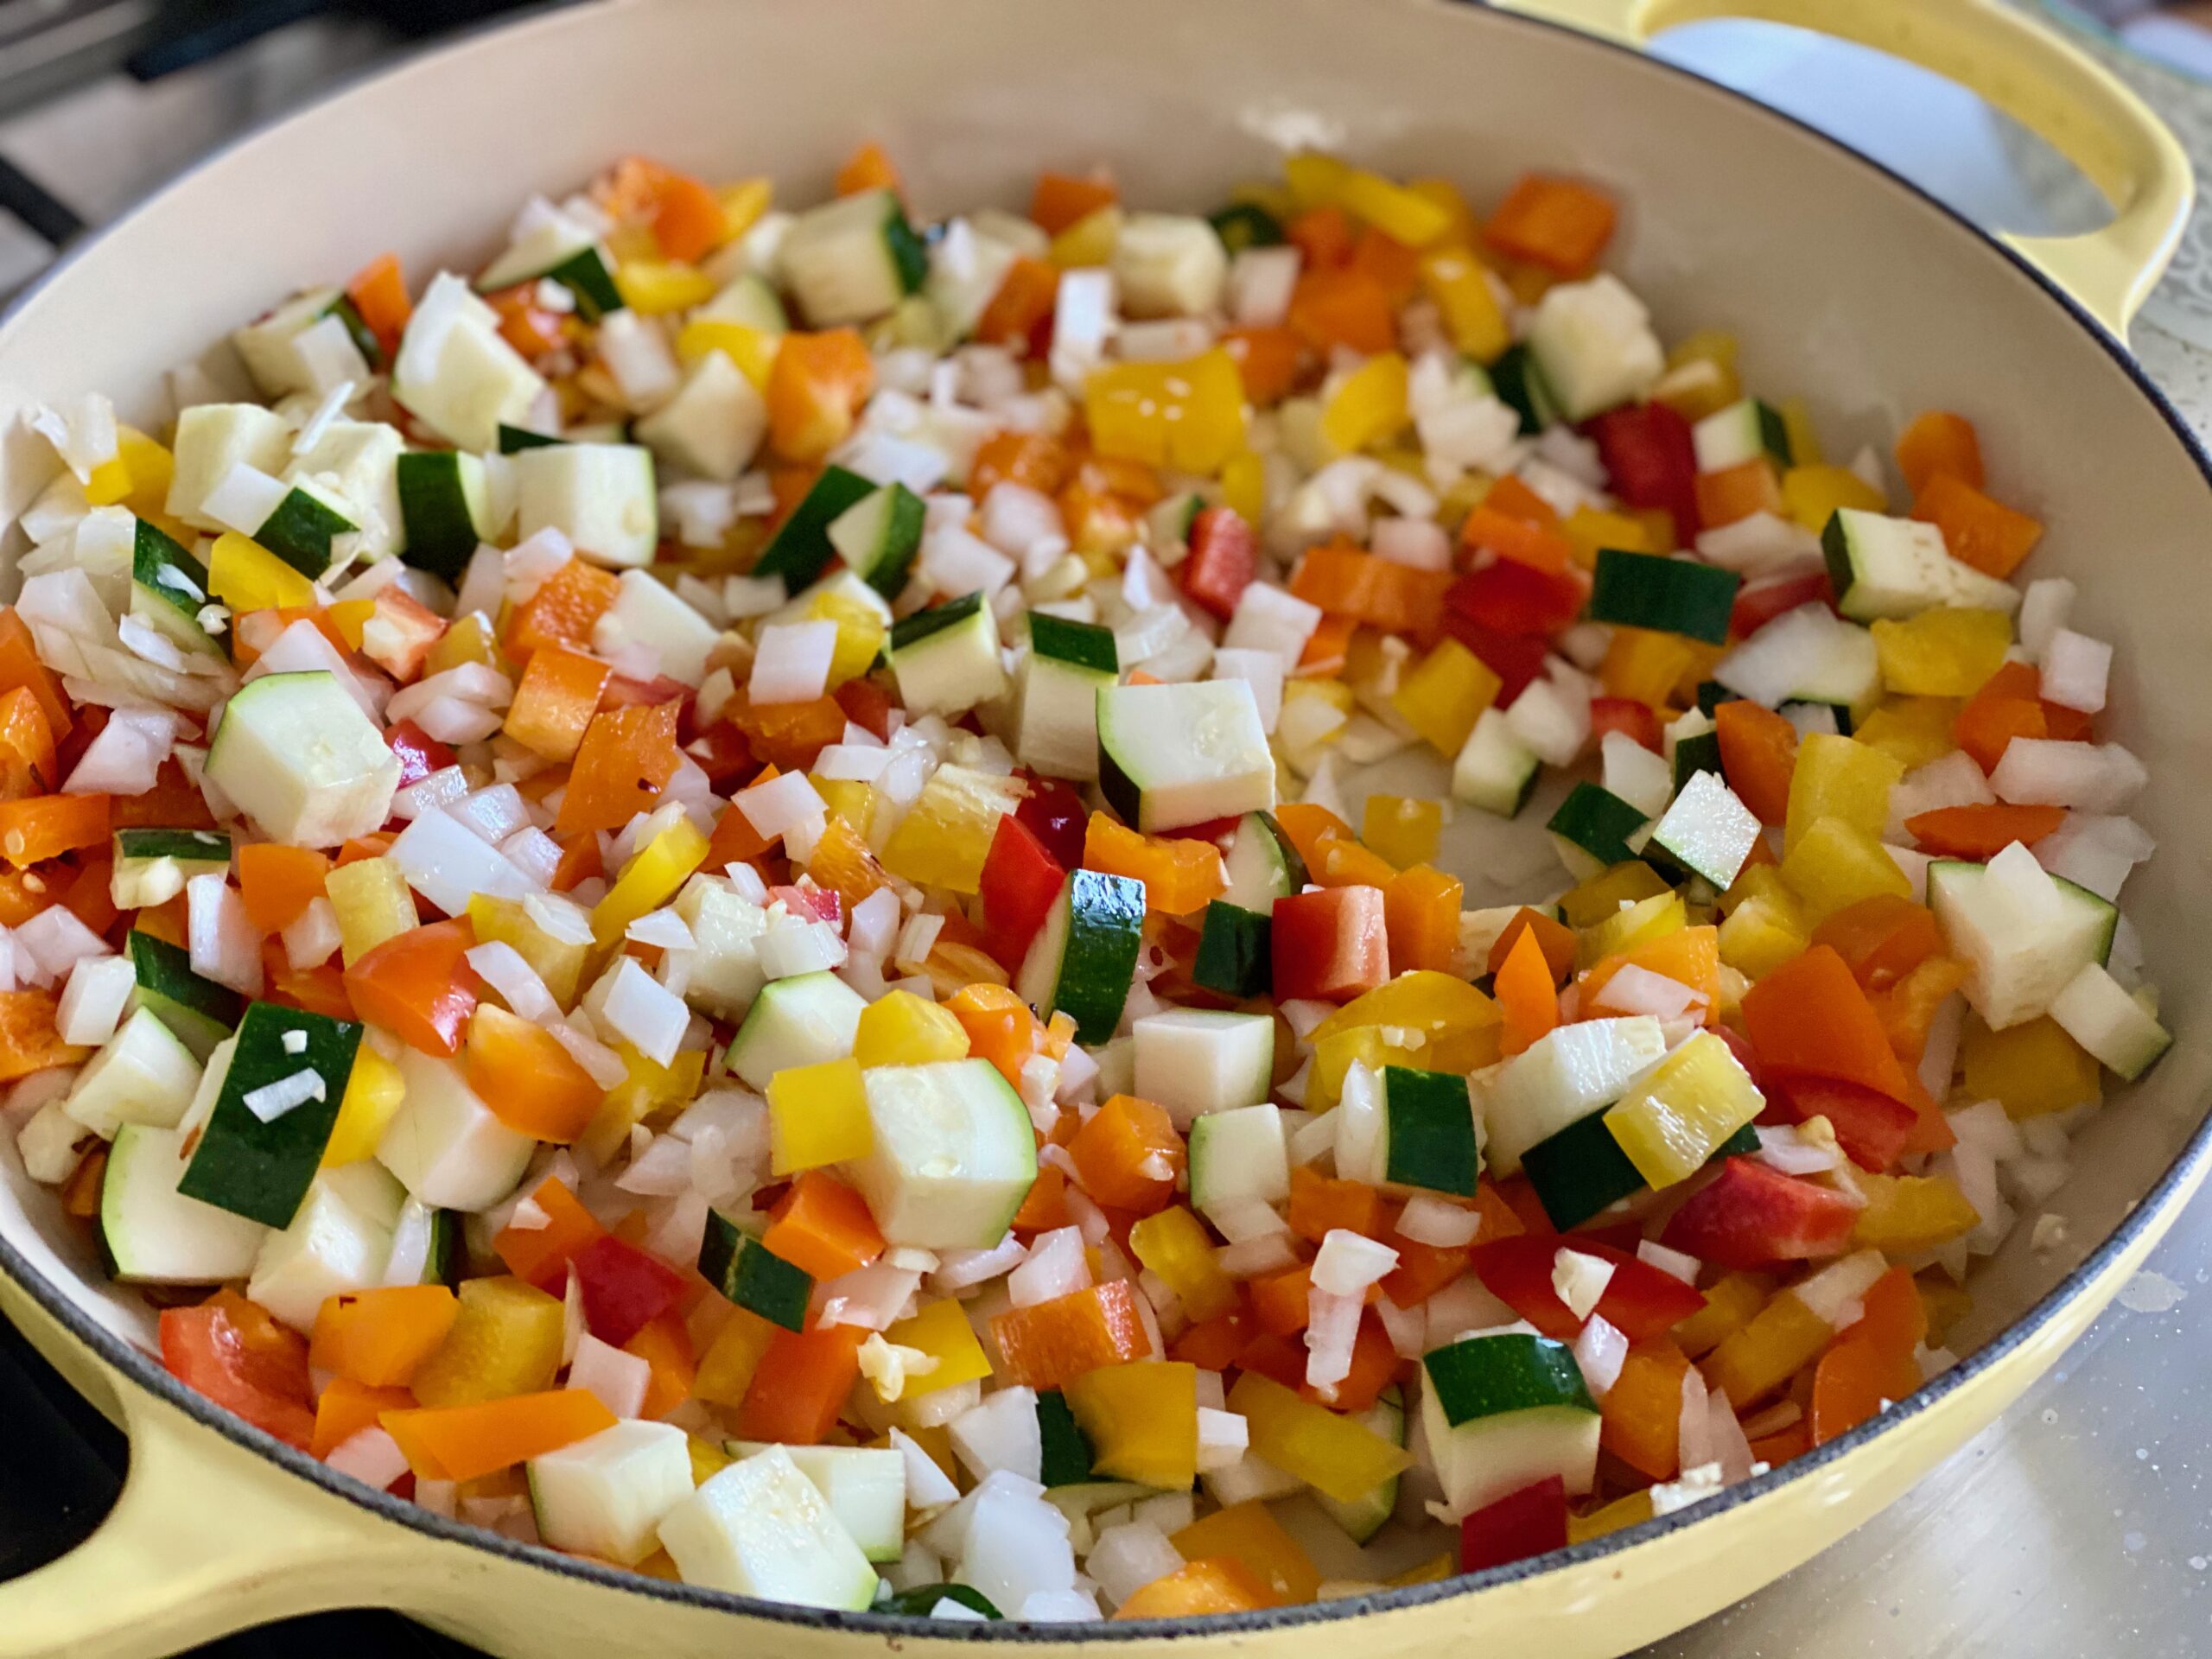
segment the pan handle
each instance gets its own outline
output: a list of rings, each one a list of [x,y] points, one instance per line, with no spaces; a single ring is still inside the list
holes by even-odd
[[[124,1384],[116,1389],[130,1446],[128,1474],[115,1506],[89,1539],[57,1560],[0,1586],[0,1659],[156,1659],[268,1621],[344,1606],[389,1603],[394,1586],[387,1564],[393,1553],[365,1512],[308,1491],[293,1476],[245,1452],[143,1390]]]
[[[2114,216],[2097,231],[2067,237],[1999,236],[2115,335],[2125,340],[2128,322],[2165,269],[2179,243],[2194,195],[2188,155],[2158,118],[2119,79],[2057,34],[1991,0],[1489,0],[1490,3],[1641,48],[1667,28],[1719,18],[1755,19],[1804,27],[1913,62],[1972,91],[2042,137],[2077,167],[2107,199]]]

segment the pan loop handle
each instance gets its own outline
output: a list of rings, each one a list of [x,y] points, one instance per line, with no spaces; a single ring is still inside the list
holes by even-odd
[[[2169,263],[2183,233],[2194,194],[2187,153],[2152,110],[2113,74],[2055,32],[1992,0],[1487,0],[1497,9],[1527,14],[1640,48],[1665,29],[1695,22],[1726,18],[1761,20],[1806,28],[1904,59],[1966,87],[2043,137],[2094,184],[2113,207],[2112,220],[2093,232],[2063,237],[1999,236],[1999,239],[2041,271],[2115,336],[2125,340],[2128,323]]]
[[[289,1473],[257,1459],[143,1391],[126,1386],[118,1390],[130,1449],[128,1473],[114,1508],[88,1539],[60,1559],[0,1586],[0,1659],[156,1659],[270,1620],[377,1601],[382,1583],[373,1519],[321,1494],[308,1494]]]

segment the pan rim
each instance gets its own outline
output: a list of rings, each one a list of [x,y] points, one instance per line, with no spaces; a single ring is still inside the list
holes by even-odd
[[[2107,1237],[2049,1292],[1974,1352],[1890,1409],[1821,1446],[1683,1510],[1560,1549],[1473,1573],[1327,1601],[1248,1612],[1159,1619],[1048,1624],[944,1621],[918,1616],[820,1609],[664,1580],[506,1538],[366,1487],[237,1417],[173,1377],[153,1357],[93,1320],[0,1235],[1,1269],[67,1332],[108,1365],[205,1427],[335,1497],[438,1542],[460,1545],[585,1583],[675,1605],[858,1635],[977,1643],[1077,1643],[1249,1635],[1404,1611],[1598,1562],[1780,1491],[1847,1458],[1907,1421],[1931,1412],[2036,1336],[2154,1224],[2162,1229],[2177,1195],[2202,1179],[2212,1159],[2212,1112],[2207,1112],[2164,1169]],[[1553,21],[1503,9],[1485,0],[1443,0],[1511,27],[1538,30],[1580,48],[1618,54],[1821,145],[1909,196],[2024,277],[2100,347],[2158,417],[2210,490],[2212,455],[2127,347],[2033,264],[1912,181],[1802,120],[1673,62]],[[158,186],[102,228],[63,252],[0,311],[3,330],[86,253],[147,207],[271,130],[438,55],[476,48],[485,36],[558,27],[586,8],[570,0],[520,19],[481,22],[426,48],[341,78],[313,100],[250,127]]]

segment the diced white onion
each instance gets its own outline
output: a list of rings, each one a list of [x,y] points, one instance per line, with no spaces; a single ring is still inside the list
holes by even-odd
[[[1471,1244],[1480,1230],[1481,1218],[1478,1212],[1429,1193],[1418,1192],[1408,1200],[1395,1229],[1405,1238],[1434,1248],[1450,1249]]]
[[[652,1376],[652,1365],[644,1357],[626,1352],[587,1332],[580,1339],[566,1385],[594,1395],[617,1418],[633,1419],[641,1416]]]
[[[1313,1264],[1312,1279],[1313,1288],[1342,1296],[1357,1298],[1396,1268],[1400,1260],[1397,1250],[1345,1228],[1331,1229],[1325,1236]]]
[[[194,877],[186,883],[190,964],[194,972],[250,996],[260,995],[264,979],[260,935],[245,910],[242,898],[223,874],[214,873]]]
[[[1618,1379],[1630,1346],[1626,1335],[1601,1317],[1592,1317],[1588,1319],[1573,1345],[1573,1353],[1592,1398],[1601,1402]]]

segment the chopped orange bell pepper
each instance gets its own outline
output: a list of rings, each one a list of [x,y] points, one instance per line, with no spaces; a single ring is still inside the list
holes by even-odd
[[[374,335],[387,365],[396,354],[412,309],[397,254],[387,252],[372,260],[350,280],[345,292],[362,321]]]
[[[1288,327],[1313,350],[1325,353],[1341,346],[1367,356],[1391,350],[1395,342],[1395,315],[1388,290],[1370,273],[1348,268],[1316,265],[1307,267],[1298,279],[1287,314]]]
[[[475,942],[473,926],[465,916],[418,926],[379,944],[344,970],[344,982],[348,996],[362,1018],[389,1031],[423,1052],[446,1058],[456,1052],[481,986],[465,958]]]
[[[1765,823],[1777,826],[1786,822],[1789,790],[1795,771],[1797,735],[1796,729],[1785,717],[1743,698],[1719,703],[1713,715],[1726,782],[1750,810]]]
[[[1102,1367],[1135,1362],[1152,1354],[1151,1342],[1135,1303],[1133,1287],[1126,1281],[1113,1281],[1023,1307],[1014,1307],[992,1319],[992,1332],[1001,1355],[1001,1378],[1010,1385],[1049,1389]]]
[[[821,1168],[802,1173],[774,1209],[762,1242],[770,1251],[819,1280],[833,1279],[867,1265],[882,1253],[887,1244],[863,1198],[851,1187]]]
[[[1484,240],[1503,252],[1564,276],[1578,276],[1593,268],[1612,235],[1617,214],[1610,196],[1573,180],[1532,172],[1519,179],[1483,228]]]
[[[582,1389],[564,1389],[509,1396],[478,1404],[385,1411],[378,1421],[395,1440],[418,1479],[472,1480],[537,1458],[615,1426],[616,1416],[596,1395]]]
[[[1852,1081],[1901,1102],[1910,1098],[1905,1077],[1879,1021],[1848,966],[1833,948],[1818,944],[1768,974],[1745,994],[1742,1004],[1744,1024],[1763,1066],[1784,1073],[1796,1072]]]
[[[1690,1362],[1669,1338],[1659,1335],[1632,1344],[1612,1387],[1601,1404],[1601,1446],[1654,1482],[1672,1479],[1679,1471],[1679,1432],[1682,1409],[1682,1385]]]
[[[1330,1231],[1341,1229],[1378,1239],[1385,1236],[1392,1223],[1391,1210],[1378,1189],[1367,1182],[1322,1176],[1306,1165],[1292,1168],[1287,1217],[1291,1232],[1318,1246]]]
[[[1886,989],[1940,950],[1942,940],[1930,910],[1899,895],[1881,894],[1854,903],[1825,918],[1815,930],[1812,942],[1835,949],[1864,988],[1872,993]]]
[[[1621,969],[1632,965],[1686,986],[1703,995],[1702,1015],[1707,1025],[1717,1022],[1719,990],[1718,929],[1711,925],[1683,928],[1622,953],[1607,957],[1594,964],[1580,982],[1580,1005],[1586,1014],[1595,1011],[1603,990]]]
[[[310,1364],[372,1388],[405,1388],[416,1369],[444,1340],[457,1318],[459,1304],[452,1291],[441,1283],[383,1287],[338,1294],[326,1300],[317,1318],[310,1346]]]
[[[280,931],[299,918],[315,898],[323,896],[331,861],[324,853],[275,842],[253,842],[238,849],[238,859],[242,899],[251,921],[264,936]]]
[[[995,434],[982,444],[969,471],[969,487],[976,500],[985,497],[993,485],[1002,480],[1017,483],[1052,496],[1066,486],[1075,469],[1075,460],[1061,440],[1048,434],[1007,431]]]
[[[1113,1616],[1115,1621],[1155,1618],[1181,1618],[1210,1614],[1253,1611],[1279,1605],[1271,1591],[1240,1561],[1230,1558],[1210,1558],[1191,1562],[1143,1586],[1121,1604]]]
[[[657,1316],[637,1332],[623,1346],[625,1351],[647,1360],[651,1374],[640,1415],[652,1420],[663,1419],[690,1398],[697,1370],[695,1348],[681,1315],[673,1310]]]
[[[840,166],[834,181],[836,194],[841,196],[855,194],[875,188],[899,189],[902,184],[897,170],[880,144],[872,140],[866,142]]]
[[[1573,970],[1577,957],[1577,939],[1574,931],[1548,914],[1524,906],[1510,919],[1492,945],[1484,969],[1493,976],[1501,969],[1522,932],[1534,932],[1556,984]]]
[[[861,336],[850,328],[841,328],[814,334],[794,332],[785,335],[776,356],[766,390],[771,451],[786,461],[809,463],[821,461],[850,435],[857,412],[874,386],[874,365]]]
[[[1938,525],[1950,556],[1974,568],[1999,579],[2008,578],[2039,542],[2044,530],[2040,521],[2000,504],[1949,472],[1931,476],[1914,505],[1912,518]]]
[[[1526,930],[1510,949],[1494,979],[1494,994],[1503,1014],[1503,1052],[1509,1056],[1521,1053],[1551,1031],[1559,1022],[1559,1001],[1549,965],[1536,934]]]
[[[549,1217],[545,1227],[525,1229],[511,1224],[493,1237],[493,1249],[513,1274],[549,1294],[560,1294],[565,1284],[569,1262],[576,1255],[605,1234],[605,1230],[563,1181],[549,1176],[531,1193],[531,1200]]]
[[[618,577],[579,558],[573,558],[550,576],[531,597],[513,608],[500,643],[506,656],[523,664],[540,645],[563,643],[581,650],[588,648],[595,623],[613,603],[619,590]]]
[[[1056,237],[1100,209],[1116,205],[1119,200],[1117,189],[1110,181],[1093,176],[1075,176],[1046,170],[1039,175],[1033,189],[1028,217],[1049,235]]]
[[[1271,406],[1290,394],[1297,382],[1302,348],[1299,335],[1286,326],[1238,327],[1224,331],[1220,340],[1236,365],[1248,398],[1256,406]]]
[[[1010,346],[1026,346],[1036,327],[1052,315],[1060,271],[1049,262],[1024,256],[1016,257],[976,321],[974,336],[985,343]]]
[[[52,726],[35,696],[26,687],[16,686],[0,695],[0,798],[18,799],[51,791],[59,781],[57,749]]]
[[[1125,1094],[1116,1094],[1081,1126],[1068,1148],[1084,1189],[1097,1203],[1139,1215],[1149,1215],[1172,1201],[1185,1160],[1185,1147],[1168,1113],[1157,1103]]]
[[[1330,613],[1350,616],[1360,622],[1386,632],[1425,637],[1437,632],[1443,612],[1443,595],[1452,579],[1447,572],[1423,570],[1363,552],[1347,543],[1332,543],[1308,550],[1290,586],[1294,594]]]
[[[957,1017],[969,1039],[971,1056],[989,1059],[1013,1086],[1020,1088],[1021,1068],[1038,1050],[1041,1033],[1034,1014],[1016,992],[1003,985],[982,983],[966,986],[944,1004]]]
[[[544,1141],[565,1145],[580,1136],[602,1103],[607,1093],[548,1030],[492,1003],[479,1002],[471,1019],[464,1065],[470,1087],[506,1126]]]
[[[372,1387],[342,1376],[332,1379],[316,1400],[313,1434],[309,1449],[315,1457],[327,1459],[332,1451],[362,1431],[378,1426],[384,1413],[412,1408],[416,1403],[406,1388]]]
[[[30,691],[45,714],[52,733],[57,741],[68,735],[74,723],[70,703],[57,679],[40,658],[29,628],[12,606],[0,609],[0,689],[24,689]]]
[[[1984,484],[1984,474],[1977,433],[1972,423],[1960,415],[1933,410],[1916,416],[1899,436],[1895,446],[1895,457],[1908,489],[1917,498],[1938,474],[1948,474],[1978,491]]]
[[[1390,960],[1398,972],[1426,968],[1450,973],[1456,966],[1459,952],[1459,921],[1465,891],[1463,882],[1423,863],[1394,874],[1382,883]]]
[[[579,747],[556,825],[556,833],[564,836],[584,830],[618,830],[637,814],[657,805],[660,790],[681,766],[682,756],[676,740],[680,705],[671,702],[608,709],[594,716]]]
[[[1210,842],[1193,839],[1144,836],[1117,823],[1102,812],[1092,813],[1086,830],[1083,867],[1102,873],[1135,878],[1144,883],[1147,908],[1182,916],[1199,910],[1227,887],[1220,851]]]
[[[1786,508],[1778,475],[1770,457],[1760,455],[1719,471],[1698,474],[1694,486],[1700,521],[1707,529],[1719,528],[1764,512],[1783,517]]]
[[[57,1027],[58,1003],[56,997],[41,989],[0,992],[0,1082],[10,1081],[46,1068],[78,1063],[91,1057],[92,1048],[62,1042]]]
[[[19,868],[41,863],[73,849],[105,844],[111,833],[111,797],[105,794],[64,794],[0,802],[0,855]]]
[[[563,761],[574,759],[612,674],[611,665],[564,644],[550,641],[530,653],[503,727],[507,735],[549,760]]]
[[[796,1445],[817,1445],[830,1433],[858,1376],[858,1350],[866,1333],[853,1325],[837,1325],[804,1333],[777,1328],[753,1376],[738,1412],[738,1431],[744,1439]]]
[[[1808,1416],[1812,1444],[1820,1446],[1875,1416],[1889,1403],[1902,1400],[1919,1388],[1922,1378],[1913,1354],[1929,1331],[1925,1309],[1909,1269],[1894,1267],[1864,1294],[1862,1318],[1842,1332],[1815,1367]]]

